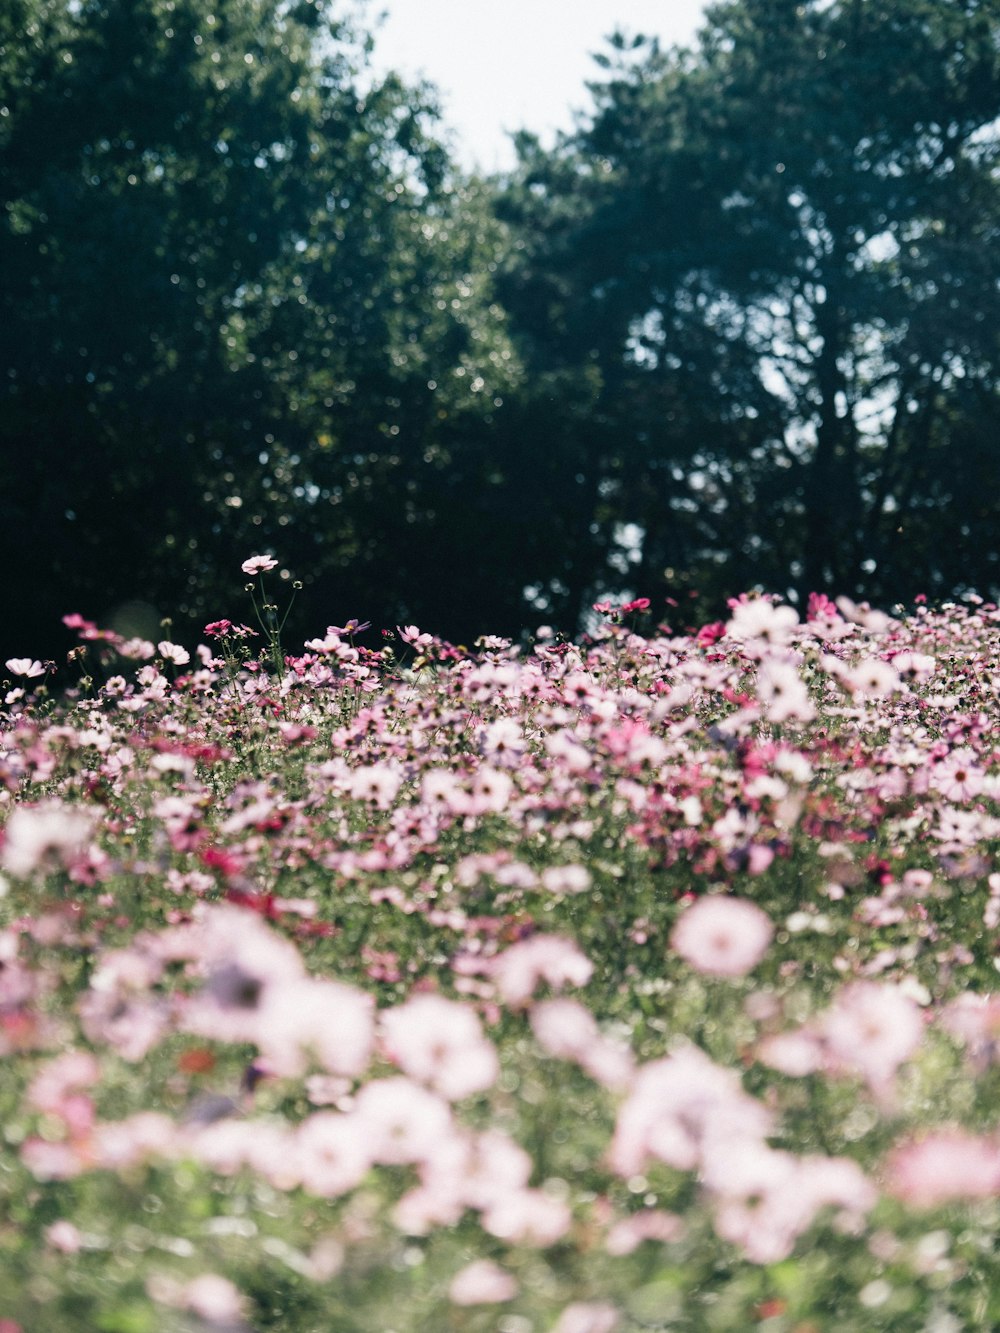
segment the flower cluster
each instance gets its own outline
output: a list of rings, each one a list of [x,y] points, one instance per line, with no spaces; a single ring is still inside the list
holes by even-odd
[[[10,1167],[0,1179],[0,1199],[15,1225],[0,1317],[25,1330],[40,1300],[59,1327],[286,1327],[629,1329],[676,1322],[747,1328],[772,1315],[795,1327],[978,1327],[989,1321],[977,1293],[1000,1285],[990,1242],[1000,1201],[1000,995],[996,990],[1000,893],[999,609],[978,600],[905,614],[814,596],[805,614],[766,597],[734,598],[728,619],[686,634],[636,634],[622,619],[648,606],[599,604],[604,621],[579,645],[541,633],[531,650],[485,635],[470,653],[408,624],[377,653],[353,642],[369,625],[348,619],[292,655],[228,651],[253,631],[222,618],[204,628],[223,648],[124,640],[75,615],[66,620],[102,656],[106,677],[53,703],[31,657],[7,662],[24,684],[7,695],[0,746],[0,1038]],[[263,575],[278,561],[254,555],[242,571]]]

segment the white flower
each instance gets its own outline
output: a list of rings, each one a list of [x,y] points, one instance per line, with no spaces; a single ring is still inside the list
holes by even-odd
[[[187,665],[190,661],[190,654],[181,646],[165,640],[157,644],[158,651],[164,660],[179,666]]]
[[[770,657],[762,662],[757,678],[757,696],[764,709],[766,718],[772,722],[778,723],[791,719],[807,722],[812,720],[816,714],[805,686],[791,662]]]
[[[45,667],[37,660],[22,658],[12,658],[5,661],[5,666],[12,674],[29,678],[36,678],[45,675]]]
[[[876,658],[868,658],[861,661],[850,670],[844,673],[844,683],[855,698],[862,695],[871,698],[883,698],[898,689],[900,683],[898,674],[894,667],[884,660]]]
[[[737,604],[733,611],[733,615],[725,627],[729,638],[743,642],[757,651],[765,644],[773,649],[787,643],[799,625],[798,613],[788,605],[775,605],[764,597]]]

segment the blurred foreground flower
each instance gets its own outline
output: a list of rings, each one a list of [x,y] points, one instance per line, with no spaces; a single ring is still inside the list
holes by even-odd
[[[512,1299],[519,1292],[519,1283],[510,1275],[490,1260],[479,1260],[471,1263],[457,1274],[450,1285],[449,1296],[453,1304],[465,1306],[500,1303]]]
[[[46,870],[67,865],[83,854],[89,843],[94,821],[91,813],[56,801],[52,801],[34,806],[22,805],[13,810],[7,821],[0,861],[4,870],[19,878],[26,878],[39,868]]]
[[[682,914],[672,931],[671,942],[676,952],[698,971],[712,976],[729,977],[743,977],[760,962],[768,950],[775,929],[765,912],[749,901],[721,896],[711,896],[699,900]]]

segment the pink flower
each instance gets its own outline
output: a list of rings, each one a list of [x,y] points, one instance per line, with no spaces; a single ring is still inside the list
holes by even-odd
[[[63,1140],[52,1140],[30,1135],[21,1145],[20,1154],[24,1166],[39,1180],[60,1180],[74,1178],[90,1165],[89,1156],[81,1145]]]
[[[311,1056],[326,1072],[352,1077],[360,1077],[367,1069],[374,1042],[373,1002],[370,996],[343,983],[315,978],[300,978],[269,986],[262,996],[252,1038],[274,1072],[289,1078],[303,1075]]]
[[[877,1201],[877,1192],[856,1162],[843,1158],[828,1158],[817,1155],[797,1158],[791,1153],[775,1151],[762,1142],[736,1139],[716,1144],[703,1167],[703,1180],[716,1197],[715,1228],[720,1236],[738,1246],[752,1263],[773,1263],[790,1255],[796,1241],[812,1224],[818,1212],[827,1207],[837,1208],[845,1222],[856,1223]]]
[[[245,1307],[244,1299],[236,1287],[227,1278],[207,1272],[191,1280],[181,1291],[180,1305],[211,1325],[228,1327],[241,1326]]]
[[[931,785],[949,801],[955,802],[973,799],[982,792],[985,784],[985,774],[979,765],[977,755],[968,747],[961,747],[954,750],[942,761],[934,765],[931,776]]]
[[[757,694],[767,720],[775,724],[790,720],[809,722],[816,716],[816,710],[811,701],[806,687],[792,663],[768,656],[762,663],[758,671],[756,684]]]
[[[578,1002],[568,999],[554,999],[537,1004],[531,1016],[531,1026],[540,1045],[552,1056],[563,1059],[579,1060],[588,1047],[601,1038],[597,1023],[590,1011]]]
[[[201,1035],[225,1041],[257,1041],[263,1007],[281,988],[305,980],[305,968],[295,946],[272,931],[254,914],[245,909],[226,905],[213,907],[192,934],[191,946],[206,974],[206,983],[202,992],[193,998],[185,1013],[184,1027]]]
[[[934,657],[915,651],[908,650],[894,655],[891,660],[893,666],[902,680],[913,683],[922,683],[928,680],[935,672],[937,665]]]
[[[421,781],[421,801],[426,807],[441,809],[454,813],[466,813],[469,808],[469,796],[457,775],[443,768],[426,770]]]
[[[619,1313],[614,1307],[606,1303],[576,1302],[564,1309],[550,1333],[613,1333],[619,1326]]]
[[[698,1047],[685,1046],[665,1058],[642,1066],[636,1075],[629,1096],[621,1106],[608,1157],[611,1170],[625,1178],[641,1171],[651,1157],[683,1171],[697,1168],[709,1146],[733,1137],[764,1139],[772,1130],[772,1115],[762,1104],[743,1092],[737,1073],[713,1063]]]
[[[368,802],[379,810],[389,810],[402,784],[403,776],[399,769],[387,763],[380,763],[355,769],[351,772],[349,782],[349,794],[352,799]]]
[[[255,1154],[259,1169],[268,1165],[265,1160],[268,1152],[279,1145],[282,1157],[286,1163],[293,1154],[291,1142],[286,1135],[277,1146],[274,1137],[266,1133],[262,1135],[260,1121],[240,1120],[227,1117],[188,1129],[184,1152],[217,1174],[231,1176],[248,1163]],[[294,1154],[295,1171],[298,1175],[298,1154]],[[261,1151],[262,1138],[265,1146]]]
[[[402,1076],[371,1081],[363,1086],[356,1098],[355,1112],[374,1161],[389,1164],[416,1163],[431,1157],[442,1141],[448,1138],[454,1131],[450,1108],[441,1098],[407,1078]]]
[[[490,1260],[479,1260],[471,1263],[454,1276],[449,1288],[449,1298],[453,1304],[464,1306],[501,1303],[513,1299],[519,1291],[519,1285],[515,1278]]]
[[[249,558],[241,565],[241,571],[251,576],[268,571],[277,567],[278,561],[270,556],[257,555]]]
[[[75,1254],[81,1249],[83,1238],[77,1227],[70,1221],[66,1219],[60,1219],[45,1228],[45,1240],[48,1245],[59,1252],[67,1254]]]
[[[671,1243],[680,1239],[684,1232],[684,1222],[677,1215],[660,1210],[648,1209],[618,1221],[610,1228],[605,1241],[605,1248],[609,1254],[617,1256],[630,1254],[645,1242]]]
[[[190,661],[190,654],[181,646],[166,640],[157,643],[157,649],[163,659],[177,666],[187,665]]]
[[[552,1196],[539,1189],[526,1188],[504,1192],[482,1213],[482,1227],[490,1234],[509,1243],[533,1245],[544,1248],[553,1244],[564,1236],[569,1229],[572,1221],[571,1209],[564,1200]]]
[[[991,1198],[1000,1193],[1000,1148],[995,1139],[975,1136],[960,1128],[944,1128],[931,1132],[922,1138],[896,1146],[889,1158],[886,1169],[888,1192],[915,1208],[932,1208],[957,1200]]]
[[[419,649],[424,649],[433,645],[435,641],[433,636],[427,633],[422,633],[414,624],[396,628],[402,640]]]
[[[79,998],[77,1006],[84,1032],[90,1041],[108,1043],[128,1062],[138,1061],[164,1036],[169,1027],[170,1013],[164,997],[155,993],[154,988],[163,973],[162,960],[134,943],[131,947],[110,951],[103,955],[91,975],[88,990]]]
[[[746,900],[714,895],[699,900],[685,911],[678,920],[671,935],[671,944],[675,951],[699,972],[718,977],[738,977],[746,975],[762,960],[771,942],[774,928],[768,916],[754,904]]]
[[[940,1018],[941,1025],[955,1038],[965,1045],[977,1070],[982,1071],[997,1059],[1000,1054],[1000,995],[981,995],[971,992],[966,992],[958,996],[945,1007]]]
[[[484,766],[478,770],[473,780],[469,809],[473,814],[498,813],[506,808],[513,789],[513,783],[510,777],[502,771],[491,767]]]
[[[787,643],[799,624],[798,613],[787,605],[776,605],[766,598],[757,598],[744,602],[737,603],[733,609],[733,615],[725,627],[729,638],[745,642],[750,656],[759,655],[765,647],[779,647]]]
[[[204,628],[204,632],[208,637],[217,638],[223,638],[230,637],[240,639],[251,637],[257,637],[257,631],[246,625],[237,625],[226,619],[207,624]]]
[[[880,611],[871,609],[868,603],[864,602],[857,604],[845,596],[841,596],[836,599],[836,606],[845,619],[862,627],[875,634],[884,634],[892,627],[893,622],[889,616]]]
[[[440,1143],[420,1168],[427,1194],[433,1194],[439,1208],[456,1208],[459,1215],[466,1207],[481,1211],[495,1205],[509,1194],[519,1192],[527,1186],[533,1167],[532,1158],[519,1145],[499,1130],[491,1129],[478,1134],[454,1135]]]
[[[0,864],[4,870],[18,878],[26,878],[37,870],[44,872],[68,865],[84,854],[89,842],[94,823],[94,816],[85,809],[53,800],[34,806],[20,805],[11,812],[5,828]]]
[[[591,887],[592,879],[589,871],[583,865],[577,864],[547,867],[541,874],[542,885],[549,892],[559,895],[574,895],[584,893]]]
[[[453,1181],[434,1178],[430,1183],[409,1190],[398,1202],[392,1212],[393,1222],[400,1231],[408,1235],[428,1235],[437,1228],[454,1226],[460,1219],[465,1209],[465,1204]]]
[[[601,1033],[593,1016],[584,1006],[569,998],[559,998],[540,1002],[532,1011],[531,1024],[537,1040],[544,1050],[554,1057],[574,1061],[595,1080],[608,1087],[619,1088],[627,1086],[633,1074],[633,1062],[631,1054],[626,1047],[606,1037]]]
[[[555,936],[537,935],[512,946],[497,958],[493,965],[493,974],[499,990],[505,1002],[510,1005],[520,1005],[529,1000],[539,982],[544,980],[554,989],[560,989],[565,985],[584,986],[589,980],[594,967],[571,941]]]
[[[923,1038],[923,1022],[919,1007],[897,987],[869,982],[856,982],[842,989],[821,1021],[820,1030],[828,1054],[835,1066],[859,1073],[873,1090],[884,1090],[901,1064],[913,1054]]]
[[[414,996],[403,1005],[383,1013],[381,1022],[391,1058],[411,1077],[425,1083],[450,1101],[458,1100],[491,1086],[499,1075],[499,1064],[494,1046],[484,1037],[477,1014],[467,1006],[437,995],[427,994]]]
[[[764,1037],[757,1049],[757,1057],[762,1063],[790,1077],[804,1077],[821,1069],[823,1065],[823,1048],[820,1039],[806,1030],[778,1033]]]
[[[355,1117],[324,1111],[308,1116],[298,1128],[296,1142],[298,1157],[297,1168],[301,1175],[303,1186],[309,1193],[326,1198],[335,1197],[346,1193],[360,1183],[372,1165],[372,1159],[367,1147],[364,1123]]]
[[[869,658],[861,661],[854,667],[844,673],[843,681],[854,697],[883,698],[899,688],[900,683],[898,674],[894,667],[884,660],[876,658]]]
[[[347,620],[343,627],[330,626],[327,630],[328,635],[349,636],[363,632],[371,627],[371,622],[362,622],[357,618],[352,618]]]
[[[100,1080],[101,1068],[95,1056],[89,1052],[70,1049],[57,1056],[38,1071],[29,1087],[27,1095],[28,1104],[40,1111],[56,1115],[60,1115],[60,1108],[71,1093],[83,1087],[91,1086]]]
[[[122,1170],[151,1159],[167,1157],[177,1149],[179,1138],[177,1128],[168,1115],[152,1111],[139,1111],[121,1121],[101,1122],[96,1126],[89,1154],[88,1166],[111,1170]]]

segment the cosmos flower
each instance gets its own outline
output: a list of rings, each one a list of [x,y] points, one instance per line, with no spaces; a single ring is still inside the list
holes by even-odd
[[[680,916],[671,935],[671,944],[675,951],[696,970],[711,976],[726,977],[741,977],[751,971],[765,957],[775,929],[765,912],[748,900],[712,895],[698,900]]]
[[[519,1291],[519,1284],[515,1278],[490,1260],[477,1260],[472,1262],[455,1275],[449,1286],[449,1299],[454,1305],[467,1306],[502,1303],[513,1299]]]
[[[900,681],[898,673],[893,665],[879,658],[866,658],[842,674],[842,681],[855,698],[879,699],[887,696],[899,688]]]
[[[788,643],[799,624],[799,617],[794,608],[774,603],[766,598],[757,598],[739,602],[733,608],[733,613],[726,627],[726,633],[731,638],[745,644],[751,651],[751,655],[782,646]]]
[[[469,1006],[432,994],[412,996],[405,1004],[383,1012],[381,1026],[390,1056],[405,1073],[430,1087],[450,1101],[459,1100],[492,1086],[499,1074],[499,1062],[493,1045],[484,1037],[478,1017]]]
[[[277,568],[278,561],[271,556],[257,555],[249,558],[241,564],[241,571],[251,576]]]
[[[605,1302],[574,1302],[563,1310],[557,1322],[553,1327],[552,1333],[615,1333],[620,1324],[620,1316],[615,1307]]]
[[[556,936],[536,935],[511,947],[497,958],[493,967],[493,974],[498,988],[506,1003],[513,1006],[522,1004],[530,998],[539,983],[545,981],[556,991],[566,985],[583,986],[589,981],[593,968],[590,962],[571,941]]]
[[[10,813],[4,831],[4,841],[0,856],[0,867],[17,878],[26,878],[38,870],[45,872],[60,867],[66,867],[86,852],[94,826],[94,813],[85,807],[70,805],[54,799],[37,805],[19,805]]]
[[[6,668],[14,675],[29,678],[37,678],[44,675],[46,668],[40,661],[27,658],[12,658],[5,661]]]
[[[816,717],[816,711],[805,686],[792,663],[777,658],[769,657],[762,661],[757,673],[756,687],[757,695],[768,721],[775,723],[780,723],[792,720],[808,723]]]
[[[360,1183],[371,1167],[372,1159],[367,1147],[364,1123],[355,1117],[328,1111],[319,1111],[307,1117],[297,1128],[295,1147],[298,1168],[305,1190],[326,1199],[347,1193]]]
[[[842,988],[818,1025],[828,1057],[841,1069],[858,1072],[873,1089],[885,1088],[894,1076],[900,1065],[913,1055],[923,1038],[924,1026],[919,1007],[895,985],[859,981]]]
[[[1000,1146],[994,1136],[978,1136],[956,1127],[942,1127],[897,1145],[886,1162],[887,1191],[916,1209],[927,1209],[960,1200],[992,1198],[1000,1193]]]

